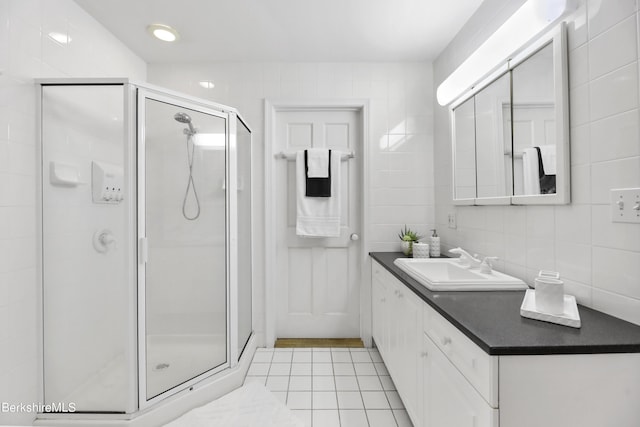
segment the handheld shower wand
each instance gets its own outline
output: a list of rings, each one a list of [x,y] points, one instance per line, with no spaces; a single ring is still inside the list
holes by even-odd
[[[200,204],[193,177],[193,171],[194,153],[195,145],[192,139],[197,132],[192,124],[190,116],[183,112],[179,112],[174,115],[174,119],[179,122],[188,125],[188,129],[184,129],[184,132],[187,136],[186,146],[187,150],[187,159],[189,172],[189,176],[182,206],[182,211],[184,218],[191,221],[197,219],[200,214]],[[192,189],[196,204],[196,212],[194,216],[189,216],[186,211],[187,199],[190,191]]]

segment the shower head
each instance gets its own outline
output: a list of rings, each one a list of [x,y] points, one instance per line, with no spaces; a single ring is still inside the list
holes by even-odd
[[[174,115],[174,119],[179,122],[182,123],[186,124],[191,123],[191,117],[187,114],[183,112],[179,112]]]
[[[179,122],[185,124],[187,124],[189,128],[189,133],[193,134],[197,133],[191,122],[191,117],[187,114],[183,112],[179,112],[174,115],[174,119]],[[186,129],[185,132],[186,134]]]

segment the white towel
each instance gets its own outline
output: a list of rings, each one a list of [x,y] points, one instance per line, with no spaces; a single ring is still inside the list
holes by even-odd
[[[541,154],[543,165],[545,175],[556,175],[556,145],[542,145],[539,146]]]
[[[341,152],[333,150],[331,157],[331,197],[305,197],[306,184],[304,155],[304,151],[298,151],[296,158],[296,183],[297,213],[296,234],[300,236],[311,237],[340,237],[340,222],[341,206],[340,199],[341,185],[340,181],[341,163]]]
[[[536,195],[540,193],[538,158],[537,150],[532,147],[523,149],[523,179],[524,195]]]
[[[308,168],[307,175],[310,178],[327,178],[329,175],[329,150],[322,148],[312,148],[307,150],[307,164]]]

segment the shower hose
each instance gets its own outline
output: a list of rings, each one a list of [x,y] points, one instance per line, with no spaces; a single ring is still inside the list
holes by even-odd
[[[200,204],[195,185],[193,177],[193,173],[194,153],[195,145],[192,139],[193,135],[188,133],[186,145],[188,166],[189,172],[189,176],[185,193],[182,206],[182,211],[184,218],[191,221],[197,219],[200,215]],[[196,205],[196,210],[195,215],[191,216],[187,215],[187,199],[190,191],[192,191],[195,199]]]

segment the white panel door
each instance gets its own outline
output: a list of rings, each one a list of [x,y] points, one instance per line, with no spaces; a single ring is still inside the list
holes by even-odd
[[[333,238],[304,238],[296,235],[296,188],[295,161],[276,159],[276,252],[277,322],[276,336],[280,338],[330,338],[359,337],[359,311],[360,279],[359,240],[352,238],[353,234],[360,234],[360,211],[361,189],[359,165],[360,116],[356,110],[314,110],[310,111],[279,111],[276,117],[276,136],[274,150],[290,153],[309,148],[327,148],[343,152],[353,151],[357,158],[341,161],[341,219],[340,236]]]

